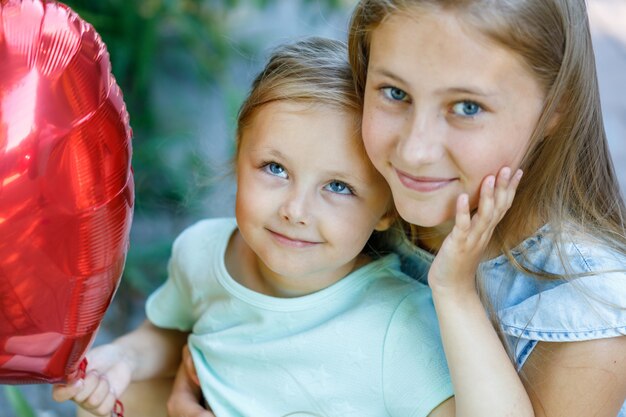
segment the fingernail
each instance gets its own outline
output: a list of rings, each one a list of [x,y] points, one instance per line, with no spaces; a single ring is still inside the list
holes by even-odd
[[[495,177],[493,176],[489,176],[487,180],[487,184],[491,187],[493,187],[495,184]]]
[[[506,180],[510,179],[511,171],[511,169],[507,167],[504,167],[501,172],[502,178]]]

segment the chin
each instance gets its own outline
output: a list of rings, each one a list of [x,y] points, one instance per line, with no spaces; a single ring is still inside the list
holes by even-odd
[[[442,213],[441,208],[420,204],[413,204],[397,205],[396,208],[401,218],[414,225],[427,228],[437,227],[454,219],[454,214],[448,210]]]

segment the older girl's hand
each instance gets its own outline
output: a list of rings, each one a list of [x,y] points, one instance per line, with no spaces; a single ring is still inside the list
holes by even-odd
[[[435,258],[429,271],[428,282],[433,292],[462,296],[470,292],[476,292],[475,277],[478,266],[483,257],[491,239],[493,231],[511,205],[518,185],[522,176],[522,171],[518,170],[512,177],[510,168],[504,166],[496,176],[491,175],[485,178],[481,185],[478,207],[475,214],[471,217],[467,193],[460,195],[457,200],[456,209],[455,225],[444,241]]]

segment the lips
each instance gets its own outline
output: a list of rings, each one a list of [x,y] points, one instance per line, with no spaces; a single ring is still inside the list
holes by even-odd
[[[285,246],[296,248],[304,248],[313,246],[319,244],[320,242],[305,240],[292,237],[283,234],[267,229],[270,233],[274,239],[276,241],[281,244]]]
[[[459,178],[446,178],[422,176],[412,176],[407,173],[396,168],[394,169],[399,180],[405,187],[420,192],[433,192],[441,189],[456,181]]]

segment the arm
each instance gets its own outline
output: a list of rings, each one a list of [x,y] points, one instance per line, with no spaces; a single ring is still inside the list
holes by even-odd
[[[53,388],[53,398],[57,401],[72,400],[85,409],[97,415],[109,416],[117,398],[125,391],[131,381],[142,380],[159,377],[173,376],[181,359],[180,352],[186,340],[187,333],[159,328],[146,321],[135,330],[117,339],[111,343],[97,347],[87,353],[88,367],[85,379],[78,381],[71,385],[58,385]]]
[[[524,365],[521,373],[531,399],[537,417],[559,416],[578,417],[594,416],[599,417],[615,417],[626,398],[626,336],[578,342],[560,343],[539,342]]]
[[[467,416],[493,417],[512,416],[534,416],[533,410],[527,394],[480,301],[475,285],[475,273],[491,238],[493,230],[510,206],[521,176],[520,170],[512,179],[508,168],[502,168],[497,178],[487,177],[481,186],[479,205],[476,214],[470,218],[468,199],[466,195],[460,196],[457,202],[457,212],[454,227],[443,243],[430,269],[428,278],[439,322],[442,340],[456,397],[443,403],[431,413],[430,417]]]

